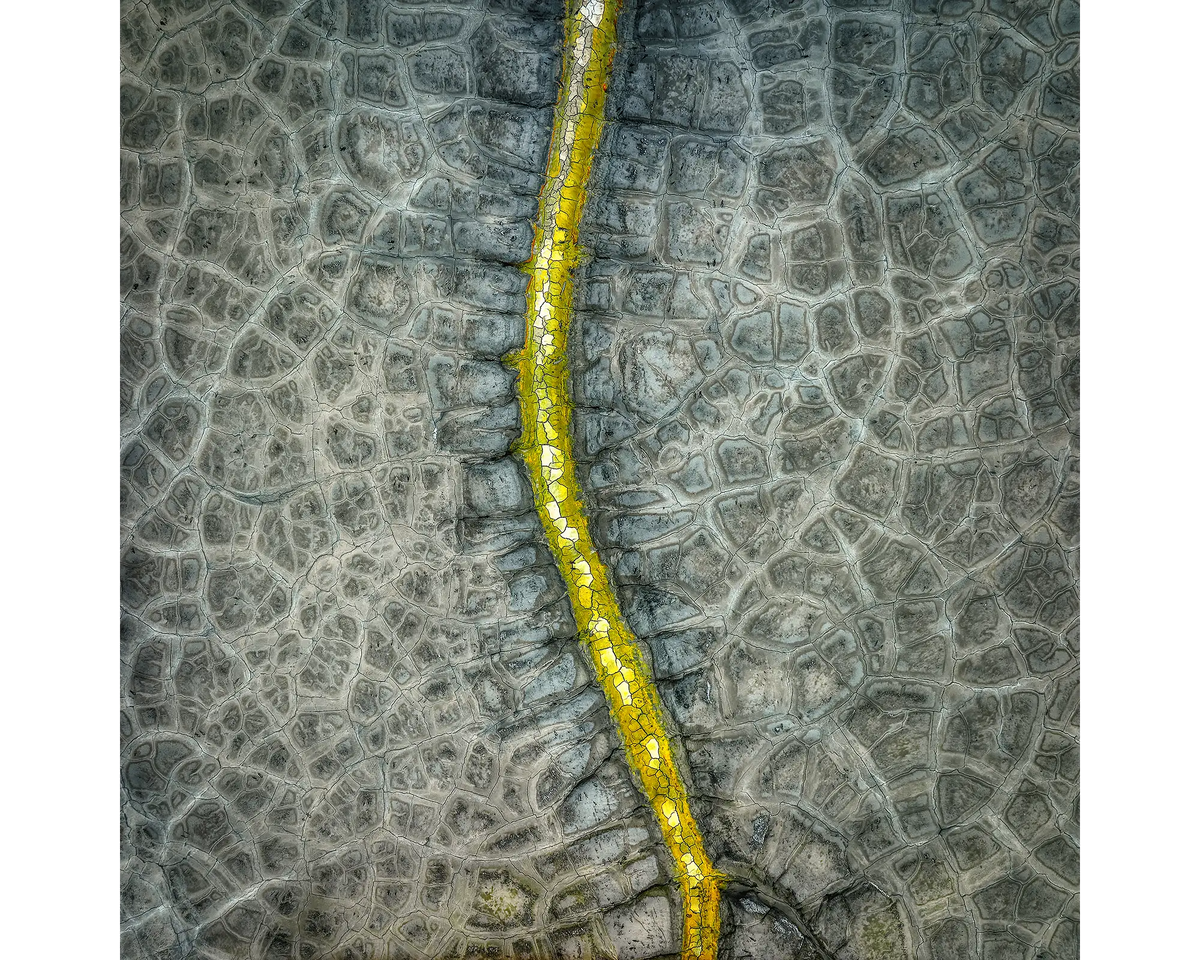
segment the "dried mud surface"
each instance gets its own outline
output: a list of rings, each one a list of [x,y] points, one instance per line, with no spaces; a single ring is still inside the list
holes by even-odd
[[[693,812],[717,869],[729,874],[721,949],[729,958],[1074,958],[1078,957],[1079,15],[1077,2],[955,1],[630,3],[619,18],[620,44],[581,237],[590,258],[579,274],[571,351],[577,467],[595,537],[684,749]],[[121,3],[122,926],[125,958],[662,957],[679,951],[680,906],[659,829],[633,783],[536,515],[524,464],[508,452],[520,429],[513,371],[499,359],[522,344],[525,276],[561,69],[562,5],[522,0],[429,4],[372,0],[166,0]]]

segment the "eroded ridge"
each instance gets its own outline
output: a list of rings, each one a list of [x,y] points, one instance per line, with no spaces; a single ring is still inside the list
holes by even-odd
[[[570,596],[580,635],[587,648],[625,746],[627,759],[650,803],[674,861],[683,901],[683,958],[715,958],[719,926],[720,887],[724,880],[707,857],[674,756],[675,748],[666,732],[661,702],[635,636],[623,620],[610,580],[590,535],[575,474],[570,431],[571,410],[568,394],[567,336],[573,298],[573,272],[580,259],[578,235],[592,159],[602,128],[606,91],[613,57],[619,0],[568,0],[562,82],[531,256],[524,268],[529,274],[526,315],[526,346],[517,358],[522,424],[520,448],[529,468],[538,513]]]

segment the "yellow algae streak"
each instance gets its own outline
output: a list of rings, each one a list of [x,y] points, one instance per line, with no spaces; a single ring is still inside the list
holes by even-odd
[[[618,0],[568,0],[562,80],[531,256],[523,268],[528,274],[525,348],[515,357],[523,430],[518,446],[529,468],[538,513],[570,595],[580,637],[586,645],[624,743],[627,760],[653,810],[677,869],[684,908],[682,955],[686,960],[715,960],[718,940],[720,890],[725,878],[715,870],[704,849],[674,757],[677,748],[666,733],[662,705],[635,636],[623,620],[606,569],[595,549],[583,510],[572,455],[566,350],[573,295],[573,272],[580,259],[578,234],[592,158],[601,133],[607,87],[615,47]]]

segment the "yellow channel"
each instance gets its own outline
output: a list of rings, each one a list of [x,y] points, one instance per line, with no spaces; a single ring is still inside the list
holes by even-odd
[[[519,371],[518,387],[523,427],[518,446],[528,466],[538,513],[569,593],[580,636],[588,650],[625,747],[626,758],[653,810],[674,863],[683,901],[682,957],[686,960],[716,960],[721,888],[726,878],[716,870],[706,854],[675,759],[678,748],[666,732],[662,705],[637,639],[623,619],[607,572],[590,536],[575,473],[571,437],[571,407],[568,390],[567,333],[572,314],[573,273],[580,260],[579,231],[593,155],[600,137],[615,45],[619,0],[567,0],[563,70],[544,187],[541,193],[532,254],[523,268],[528,275],[525,347],[511,359]]]

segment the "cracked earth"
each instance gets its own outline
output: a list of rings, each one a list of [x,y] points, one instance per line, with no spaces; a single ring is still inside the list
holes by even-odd
[[[1078,958],[1079,8],[1072,0],[628,1],[617,17],[617,50],[583,218],[567,354],[575,471],[596,549],[653,676],[704,848],[722,874],[721,958],[877,960]],[[524,348],[527,274],[562,73],[565,7],[556,0],[469,0],[455,4],[354,0],[121,3],[122,932],[125,958],[232,958],[678,957],[684,914],[673,861],[597,682],[517,444],[522,425],[513,353]]]

